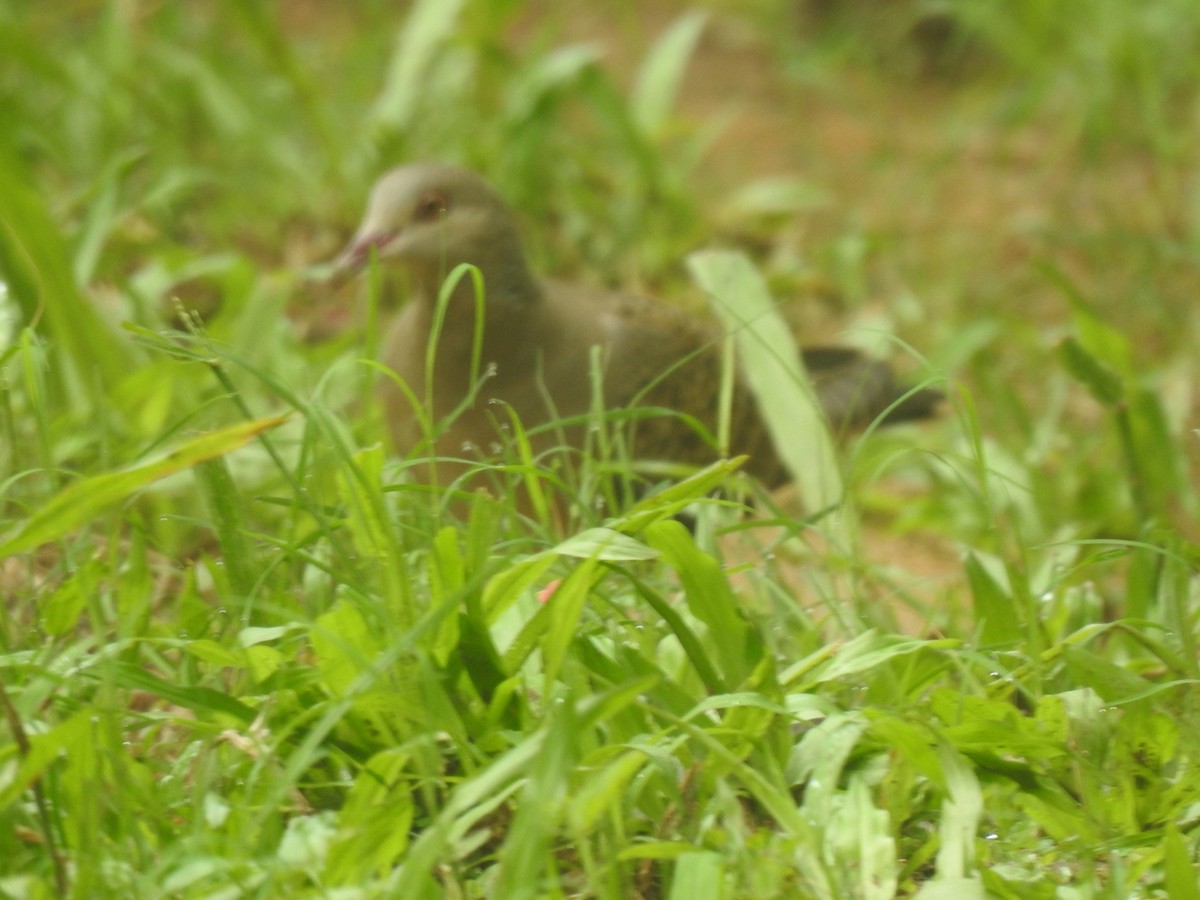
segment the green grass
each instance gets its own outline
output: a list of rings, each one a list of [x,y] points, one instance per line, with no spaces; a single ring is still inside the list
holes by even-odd
[[[875,20],[849,0],[799,21],[792,3],[653,5],[668,30],[646,34],[632,2],[600,29],[624,48],[618,60],[574,36],[567,8],[532,16],[505,0],[423,1],[402,17],[386,2],[341,6],[0,4],[0,274],[0,897],[941,897],[1196,897],[1200,788],[1195,371],[1197,262],[1194,43],[1200,16],[1189,4],[1100,2],[1084,17],[1062,3],[896,4]],[[838,448],[836,464],[800,480],[801,497],[839,497],[838,515],[803,517],[782,497],[759,497],[730,461],[699,473],[651,472],[654,491],[635,499],[617,421],[598,422],[592,453],[533,460],[519,438],[488,474],[490,493],[423,490],[386,450],[372,394],[386,290],[364,284],[334,294],[314,277],[351,231],[370,180],[385,166],[407,158],[444,158],[478,166],[513,199],[543,269],[660,292],[700,306],[709,255],[687,268],[688,253],[709,242],[745,251],[804,332],[883,348],[914,374],[944,382],[950,409],[939,423],[858,437]],[[745,42],[775,105],[758,112],[793,156],[780,158],[718,100],[688,94]],[[969,67],[915,66],[909,27],[932,12],[950,16]],[[800,388],[774,383],[785,409]]]

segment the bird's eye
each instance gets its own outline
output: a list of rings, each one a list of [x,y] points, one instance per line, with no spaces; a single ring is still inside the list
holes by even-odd
[[[444,215],[448,207],[448,198],[441,191],[431,191],[421,196],[416,205],[414,217],[417,221],[433,221]]]

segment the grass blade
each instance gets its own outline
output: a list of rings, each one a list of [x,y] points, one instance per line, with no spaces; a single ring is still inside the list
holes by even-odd
[[[244,423],[199,436],[157,459],[125,468],[85,478],[70,485],[40,508],[9,537],[0,543],[0,557],[23,552],[62,537],[91,519],[104,508],[124,500],[153,482],[238,449],[265,432],[279,426],[287,416],[275,416]]]
[[[738,342],[743,369],[771,433],[776,450],[795,479],[807,510],[823,510],[841,502],[842,488],[834,446],[809,379],[803,369],[799,351],[784,320],[779,316],[763,279],[743,254],[721,251],[702,251],[688,257],[688,266],[695,280],[706,291],[716,312]]]

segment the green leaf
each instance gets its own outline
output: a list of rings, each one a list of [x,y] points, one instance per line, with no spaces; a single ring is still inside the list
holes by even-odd
[[[824,510],[841,502],[842,486],[834,445],[810,380],[803,369],[800,353],[784,320],[780,316],[763,278],[743,254],[724,251],[701,251],[688,256],[688,268],[699,285],[704,289],[727,330],[734,335],[740,352],[742,368],[768,426],[777,452],[796,481],[804,507],[811,511]]]
[[[579,834],[586,834],[592,831],[603,816],[610,814],[619,815],[623,804],[624,792],[629,784],[650,762],[650,756],[639,750],[626,750],[599,768],[589,767],[586,772],[587,776],[573,794],[568,812],[569,821],[573,831]]]
[[[250,598],[260,571],[251,545],[246,536],[245,501],[238,489],[226,461],[220,457],[198,463],[193,468],[193,472],[211,513],[215,532],[222,550],[222,557],[231,587],[239,598]]]
[[[720,900],[723,894],[724,868],[724,857],[718,853],[710,851],[693,851],[680,854],[677,858],[669,896],[670,900]]]
[[[1078,682],[1091,688],[1107,703],[1121,703],[1145,696],[1155,688],[1153,683],[1090,651],[1080,647],[1066,646],[1063,650],[1063,658],[1072,675]]]
[[[435,537],[430,549],[429,562],[429,576],[431,603],[436,606],[452,602],[461,597],[466,577],[463,560],[458,544],[458,531],[451,525],[441,529]],[[444,667],[459,645],[460,633],[460,620],[458,615],[445,615],[439,624],[428,645],[433,657]]]
[[[285,625],[268,627],[252,626],[245,628],[238,632],[237,638],[238,644],[246,649],[261,643],[276,641],[297,630],[303,630],[301,625]]]
[[[533,118],[544,109],[547,97],[557,91],[568,89],[582,74],[596,65],[603,55],[600,46],[583,44],[559,48],[551,52],[518,75],[515,83],[509,93],[507,101],[507,115],[516,122],[523,122]]]
[[[185,651],[196,658],[215,665],[224,667],[241,668],[245,667],[247,662],[244,652],[237,653],[210,639],[199,639],[187,642],[184,647]]]
[[[872,798],[872,788],[863,772],[855,772],[849,776],[849,787],[840,793],[839,801],[828,821],[828,841],[838,862],[837,869],[845,874],[841,883],[848,895],[871,900],[892,900],[896,895],[898,872],[895,841],[891,833],[891,821],[888,810],[877,807]]]
[[[47,634],[60,637],[68,634],[78,626],[79,618],[86,606],[88,599],[93,596],[100,578],[107,568],[100,560],[92,560],[75,572],[60,586],[46,595],[39,603],[40,624]]]
[[[791,217],[799,210],[811,210],[832,206],[832,196],[830,192],[810,179],[793,176],[770,176],[750,181],[738,188],[724,208],[725,215],[734,218],[743,218],[772,215]]]
[[[351,453],[345,450],[337,481],[340,495],[346,505],[348,523],[356,551],[365,558],[372,561],[381,581],[388,606],[404,628],[410,627],[415,620],[411,595],[411,580],[407,571],[406,557],[389,518],[383,495],[382,478],[384,449],[377,445]]]
[[[544,663],[544,690],[547,696],[551,695],[554,681],[558,678],[568,654],[569,647],[576,638],[577,626],[586,600],[595,583],[597,563],[593,558],[583,561],[568,578],[564,580],[542,609],[550,612],[548,626],[542,644]],[[515,667],[506,666],[506,671],[515,671]]]
[[[1125,380],[1132,378],[1134,372],[1132,348],[1128,339],[1122,332],[1105,322],[1075,285],[1063,271],[1051,265],[1043,265],[1042,269],[1050,279],[1069,299],[1072,311],[1072,319],[1080,349],[1096,363],[1102,367],[1113,371],[1118,379]]]
[[[699,499],[708,495],[720,486],[746,462],[747,456],[739,456],[729,460],[718,461],[650,496],[641,499],[622,516],[609,522],[609,527],[624,533],[637,533],[652,523],[671,518]]]
[[[570,703],[551,704],[547,711],[545,729],[546,737],[536,765],[530,769],[520,795],[516,814],[508,829],[500,856],[493,890],[496,897],[536,900],[544,895],[539,885],[541,873],[545,868],[552,841],[557,835],[568,795],[568,779],[580,752],[582,733],[576,720],[576,706]]]
[[[282,424],[287,416],[275,416],[240,424],[199,436],[154,460],[74,482],[36,511],[15,533],[0,543],[0,557],[22,552],[60,538],[94,518],[103,509],[127,498],[156,481],[242,447],[261,434]]]
[[[173,704],[197,711],[229,716],[247,724],[255,719],[256,712],[234,697],[211,688],[200,686],[182,685],[157,677],[134,663],[113,663],[111,670],[114,683],[125,688],[149,691]]]
[[[540,553],[515,563],[491,578],[487,583],[483,592],[482,609],[484,621],[489,627],[528,590],[546,575],[557,559],[554,554]]]
[[[1168,516],[1173,504],[1191,493],[1187,454],[1174,452],[1178,439],[1168,423],[1162,400],[1156,391],[1136,388],[1130,390],[1128,420],[1131,459],[1129,464],[1136,467],[1136,473],[1148,494],[1143,503],[1156,513]]]
[[[741,685],[749,675],[761,655],[761,648],[748,626],[726,576],[717,560],[699,549],[685,527],[678,522],[670,520],[655,523],[646,528],[645,533],[649,544],[662,553],[664,559],[677,574],[682,583],[689,608],[694,615],[708,626],[710,633],[710,645],[721,662],[722,673],[725,683],[722,693]]]
[[[1066,337],[1059,345],[1059,353],[1067,370],[1074,378],[1085,386],[1096,400],[1107,407],[1113,407],[1124,399],[1124,388],[1121,377],[1089,352],[1080,341],[1072,337]]]
[[[338,477],[339,494],[348,509],[347,521],[356,552],[370,560],[385,560],[398,550],[387,515],[382,503],[381,475],[384,458],[383,447],[375,446],[360,450],[351,457],[352,464],[339,470]]]
[[[554,547],[552,552],[567,556],[612,561],[627,561],[655,559],[660,555],[658,551],[643,543],[610,528],[598,527],[585,530],[567,539]]]
[[[1197,881],[1197,870],[1187,843],[1174,823],[1167,823],[1162,844],[1164,861],[1166,896],[1174,900],[1200,900],[1200,888]]]
[[[843,770],[852,753],[866,731],[869,723],[857,712],[838,713],[826,719],[806,733],[792,751],[787,768],[788,783],[792,785],[806,784],[802,809],[811,822],[826,822],[833,814],[839,793]]]
[[[80,752],[81,748],[90,747],[90,736],[95,728],[94,711],[85,706],[69,718],[44,733],[29,736],[29,748],[14,771],[6,772],[0,787],[0,809],[9,809],[14,802],[39,779],[56,760],[65,757],[69,760],[73,752]]]
[[[369,626],[359,611],[345,600],[338,600],[331,609],[316,620],[310,632],[310,641],[317,658],[316,666],[328,691],[335,697],[344,696],[355,683],[359,676],[369,669],[382,650],[379,636]]]
[[[873,631],[867,631],[839,646],[826,665],[816,667],[814,676],[810,676],[812,685],[829,683],[878,668],[893,659],[909,655],[928,648],[955,646],[957,641],[932,641]],[[802,666],[799,674],[804,674],[808,667]],[[790,676],[790,672],[785,674],[785,680]],[[806,681],[796,687],[802,687]]]
[[[426,896],[419,891],[433,868],[455,843],[463,838],[473,825],[508,799],[521,784],[520,780],[539,759],[546,739],[545,728],[526,735],[510,750],[493,760],[484,768],[459,784],[438,810],[436,815],[413,844],[398,874],[392,894],[397,897]]]
[[[979,782],[968,760],[948,743],[940,742],[939,756],[947,794],[939,827],[940,846],[937,855],[937,873],[934,883],[949,879],[953,884],[967,877],[974,867],[976,833],[983,813],[983,797]],[[974,878],[967,881],[974,884]]]
[[[1001,645],[1010,645],[1020,640],[1023,633],[1016,603],[1010,593],[988,571],[975,553],[967,553],[964,565],[974,605],[975,617],[983,644],[990,646]]]
[[[447,42],[453,38],[465,0],[419,0],[409,12],[384,80],[383,88],[370,113],[370,121],[399,131],[409,125],[421,99],[423,90],[429,82],[428,74],[437,54]]]
[[[649,841],[637,843],[621,849],[616,856],[618,860],[674,860],[687,853],[696,852],[693,844],[681,841]]]
[[[402,856],[408,846],[414,811],[413,795],[406,778],[411,761],[411,753],[405,750],[387,749],[370,758],[357,776],[339,813],[337,833],[330,846],[325,868],[326,877],[335,885],[352,884],[360,880],[365,872],[386,870]]]
[[[64,350],[73,379],[69,385],[83,392],[100,378],[101,384],[113,385],[129,370],[132,348],[122,344],[92,302],[85,298],[75,280],[65,241],[36,187],[38,182],[23,165],[22,158],[10,142],[16,131],[8,127],[0,140],[0,274],[21,311],[22,326],[41,321],[40,329]]]
[[[674,105],[689,61],[692,57],[708,18],[704,11],[692,10],[677,19],[651,49],[639,70],[630,100],[633,117],[640,127],[651,135],[662,130]]]

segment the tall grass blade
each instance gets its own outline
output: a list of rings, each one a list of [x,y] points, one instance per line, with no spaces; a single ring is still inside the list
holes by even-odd
[[[680,17],[655,44],[639,69],[630,100],[634,119],[645,132],[652,135],[663,129],[674,106],[689,63],[708,20],[707,13],[693,9]]]
[[[71,484],[39,509],[10,536],[0,543],[0,557],[27,551],[44,543],[58,539],[92,519],[100,511],[127,498],[156,481],[242,447],[263,433],[282,424],[287,416],[276,416],[243,423],[196,437],[153,461],[82,479]]]
[[[779,315],[763,279],[744,255],[723,251],[702,251],[688,257],[688,267],[696,281],[707,293],[717,314],[738,342],[742,367],[772,436],[776,450],[795,479],[806,510],[825,510],[841,502],[842,486],[833,442],[789,329]]]
[[[22,326],[39,323],[57,346],[62,347],[70,378],[59,388],[101,401],[103,386],[111,386],[127,371],[132,349],[121,344],[113,331],[77,287],[67,246],[28,170],[21,163],[7,139],[0,139],[0,271],[21,312]]]

